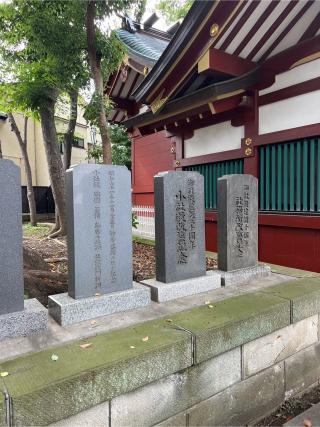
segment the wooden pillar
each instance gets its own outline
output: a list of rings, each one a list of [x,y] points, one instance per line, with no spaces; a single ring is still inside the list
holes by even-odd
[[[182,170],[182,167],[180,167],[180,160],[183,159],[184,155],[184,138],[182,134],[178,135],[174,135],[171,139],[172,143],[173,141],[173,146],[175,154],[174,161],[174,166],[175,170],[180,171]]]
[[[257,147],[254,146],[255,138],[259,132],[259,120],[258,97],[258,91],[256,90],[247,94],[251,99],[251,105],[245,109],[244,116],[244,138],[242,142],[242,147],[244,151],[245,155],[244,162],[244,174],[250,174],[258,178],[259,178],[259,155]]]

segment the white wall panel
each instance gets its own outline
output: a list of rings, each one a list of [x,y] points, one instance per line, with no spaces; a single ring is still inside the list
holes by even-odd
[[[283,73],[277,75],[275,83],[271,86],[259,92],[259,95],[262,95],[276,91],[302,82],[310,80],[314,78],[320,77],[320,59],[318,59],[313,61],[303,64]]]
[[[320,90],[316,91],[266,105],[259,108],[259,133],[261,134],[273,132],[318,123],[320,123]]]
[[[230,121],[226,121],[221,123],[200,129],[194,131],[194,136],[190,139],[186,140],[184,144],[184,154],[186,158],[215,153],[241,148],[241,140],[244,136],[244,126],[234,127],[232,126]]]

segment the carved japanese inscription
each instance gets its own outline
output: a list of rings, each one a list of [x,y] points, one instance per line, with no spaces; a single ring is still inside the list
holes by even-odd
[[[224,271],[230,271],[247,267],[256,266],[258,258],[258,210],[257,187],[257,179],[250,175],[227,175],[218,179],[218,268]]]
[[[157,280],[164,282],[170,282],[199,276],[205,274],[204,235],[204,200],[203,178],[199,173],[193,172],[169,172],[160,174],[155,177],[155,185],[156,261]]]
[[[69,271],[69,295],[75,298],[86,297],[124,290],[132,287],[132,241],[131,218],[131,183],[129,171],[123,166],[95,165],[78,165],[67,171],[67,203],[68,225]]]

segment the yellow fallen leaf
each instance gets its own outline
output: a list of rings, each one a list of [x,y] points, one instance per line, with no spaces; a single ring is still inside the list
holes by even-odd
[[[135,346],[131,345],[130,347],[131,349],[135,349]]]
[[[59,359],[58,355],[54,354],[52,354],[51,359],[53,361],[57,361]]]
[[[85,349],[86,349],[92,346],[92,343],[83,343],[85,344],[81,344],[80,347],[80,348]]]
[[[143,338],[142,339],[143,342],[146,342],[150,339],[148,338],[150,337],[146,336]]]
[[[99,293],[96,293],[93,295],[97,297],[100,296],[102,295]]]
[[[172,321],[172,319],[166,319],[166,322],[171,323]]]
[[[213,308],[214,306],[210,304],[208,306],[209,308]]]
[[[9,373],[7,372],[0,372],[0,377],[5,377],[9,375]]]
[[[210,301],[205,301],[205,305],[211,304],[210,303]]]

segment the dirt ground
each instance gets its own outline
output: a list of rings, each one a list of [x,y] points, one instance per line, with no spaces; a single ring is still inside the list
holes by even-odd
[[[273,412],[270,416],[266,417],[256,424],[256,426],[281,426],[295,417],[308,409],[315,404],[320,403],[320,385],[311,388],[304,393],[298,397],[294,397],[289,399],[282,404],[277,410]],[[312,423],[312,419],[305,419],[304,422],[304,427],[318,427]]]
[[[47,263],[49,271],[46,273],[43,269],[40,273],[34,266],[25,266],[25,293],[28,298],[37,298],[43,305],[47,306],[47,302],[48,296],[58,293],[62,293],[67,291],[67,272],[68,268],[67,261],[67,247],[65,239],[49,239],[46,237],[50,229],[50,225],[43,224],[36,228],[36,229],[28,225],[24,225],[24,246],[40,255],[43,260]],[[138,281],[156,276],[155,275],[155,251],[153,245],[137,242],[133,242],[133,280]],[[216,267],[216,261],[211,258],[206,259],[207,271]]]

